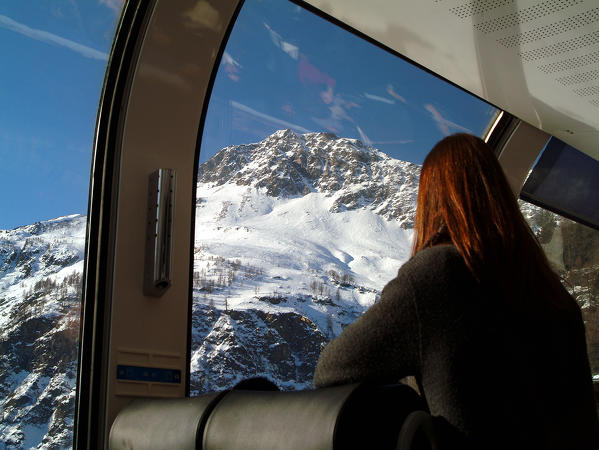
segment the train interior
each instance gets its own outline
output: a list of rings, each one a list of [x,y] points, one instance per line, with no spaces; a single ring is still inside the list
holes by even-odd
[[[88,160],[82,173],[86,184],[91,165],[86,213],[0,227],[0,310],[2,314],[0,393],[0,443],[7,448],[156,448],[246,448],[324,448],[347,448],[364,438],[356,431],[367,423],[394,447],[399,427],[390,423],[376,429],[382,409],[421,402],[400,388],[353,386],[314,391],[311,379],[320,350],[378,299],[383,286],[409,258],[419,171],[425,155],[440,138],[459,131],[478,135],[493,147],[528,222],[560,278],[583,311],[591,371],[599,393],[599,128],[599,6],[595,0],[371,0],[154,0],[98,2],[114,15],[104,54],[51,34],[0,9],[0,31],[62,48],[100,63]],[[277,430],[254,442],[251,436],[277,422]],[[427,429],[427,417],[414,417],[415,428]],[[355,411],[373,411],[369,423]],[[0,133],[0,146],[12,141]]]

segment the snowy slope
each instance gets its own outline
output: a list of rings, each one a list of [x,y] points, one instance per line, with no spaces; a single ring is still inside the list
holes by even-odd
[[[46,278],[60,284],[64,279],[74,271],[81,273],[83,268],[83,257],[85,237],[86,216],[78,215],[72,215],[16,228],[12,230],[0,230],[0,293],[2,314],[0,318],[0,329],[5,329],[7,318],[15,305],[19,304],[24,291],[32,290],[37,283]]]
[[[80,288],[85,236],[86,216],[72,215],[9,230],[0,230],[0,448],[31,448],[40,445],[44,448],[62,448],[70,446],[72,435],[80,306]]]
[[[302,196],[312,192],[316,192],[335,197],[329,206],[331,213],[366,208],[389,220],[394,220],[404,227],[412,227],[420,167],[414,164],[394,159],[381,152],[354,139],[339,138],[329,133],[308,133],[300,136],[290,130],[279,130],[259,143],[227,147],[200,166],[198,182],[219,186],[226,184],[263,188],[270,197],[287,198]]]
[[[309,387],[320,348],[376,301],[383,286],[394,277],[398,269],[409,257],[419,166],[393,159],[355,140],[343,139],[324,133],[297,135],[289,130],[280,130],[257,144],[225,148],[201,166],[197,189],[196,234],[194,273],[194,309],[205,321],[194,325],[194,342],[192,346],[192,386],[198,392],[218,390],[251,376],[267,376],[283,388],[294,389]],[[279,335],[274,341],[267,332],[280,334],[270,322],[266,328],[262,316],[285,315],[288,328],[302,323],[309,325],[286,338]],[[298,341],[313,342],[310,351],[294,350]],[[273,346],[285,347],[284,355],[268,353]],[[299,373],[285,367],[303,367]]]

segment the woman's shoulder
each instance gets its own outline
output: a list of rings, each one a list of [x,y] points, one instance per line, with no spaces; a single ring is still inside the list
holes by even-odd
[[[445,258],[461,258],[460,254],[456,247],[452,244],[441,244],[428,247],[420,251],[414,255],[414,258],[421,258],[425,259],[430,258],[436,258],[440,257]]]
[[[389,283],[389,288],[407,287],[418,292],[424,290],[430,292],[437,290],[453,290],[454,286],[464,287],[465,283],[470,285],[473,279],[463,259],[457,249],[452,245],[441,244],[421,250],[403,265],[399,270],[396,278]]]
[[[468,307],[474,299],[481,297],[481,288],[470,272],[459,252],[453,245],[447,245],[441,244],[420,251],[400,268],[396,277],[385,286],[382,296],[396,302],[400,299],[402,303],[409,300],[418,312],[418,317],[424,322],[434,324],[431,330],[437,327],[444,327],[443,322],[454,323],[456,319],[463,315],[463,309]]]
[[[463,268],[467,267],[462,257],[456,247],[450,244],[440,244],[422,250],[417,253],[400,268],[399,273],[406,272],[416,273],[423,272],[427,273],[436,272],[445,272],[449,269]]]

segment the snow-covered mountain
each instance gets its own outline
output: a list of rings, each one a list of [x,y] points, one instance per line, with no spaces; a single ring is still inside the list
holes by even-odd
[[[404,228],[412,228],[420,167],[414,164],[395,159],[354,139],[339,138],[329,133],[310,133],[299,136],[289,129],[276,132],[259,143],[226,147],[200,166],[199,183],[217,186],[229,184],[258,188],[271,197],[293,198],[311,193],[321,193],[333,199],[329,206],[329,212],[340,212],[365,208],[388,220],[394,219]]]
[[[323,133],[297,134],[284,129],[257,143],[224,148],[201,166],[198,178],[194,259],[191,381],[192,395],[228,388],[242,379],[264,375],[285,390],[309,388],[317,359],[323,346],[378,299],[381,290],[410,255],[419,166],[393,159],[361,142]],[[73,215],[0,232],[0,448],[65,448],[71,445],[77,351],[80,288],[86,217]],[[555,255],[562,278],[583,308],[587,323],[587,334],[599,343],[599,239],[595,232],[527,204],[521,204],[524,213],[547,253]],[[589,346],[591,362],[599,372],[599,345]]]
[[[12,230],[0,230],[0,448],[28,448],[40,446],[44,448],[63,448],[71,445],[77,363],[80,305],[80,290],[85,236],[86,216],[73,215],[17,228]]]
[[[197,208],[193,316],[192,390],[197,393],[221,389],[250,376],[265,375],[286,390],[310,386],[315,362],[324,344],[375,301],[380,290],[408,256],[419,167],[393,159],[355,140],[341,139],[325,134],[296,135],[288,131],[279,131],[258,144],[226,148],[201,166],[197,189]],[[70,216],[0,232],[0,415],[0,445],[21,448],[35,447],[58,448],[70,445],[76,368],[78,303],[85,231],[85,216]]]
[[[192,346],[192,389],[196,392],[212,391],[228,387],[244,378],[266,376],[286,390],[310,387],[317,358],[323,346],[375,302],[384,284],[394,277],[398,269],[409,257],[419,172],[417,165],[393,159],[357,140],[343,139],[327,133],[296,134],[289,130],[281,130],[255,144],[226,147],[200,167],[197,192],[194,292],[194,340]]]

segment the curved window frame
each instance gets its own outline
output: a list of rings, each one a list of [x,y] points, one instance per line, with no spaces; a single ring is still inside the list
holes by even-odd
[[[306,10],[311,13],[342,29],[395,57],[404,61],[416,68],[444,83],[453,87],[482,102],[495,108],[497,112],[488,125],[482,136],[486,139],[491,139],[490,145],[498,150],[504,141],[502,137],[511,132],[517,120],[508,113],[499,109],[485,100],[423,66],[350,26],[336,18],[331,16],[301,0],[288,0],[288,2]],[[220,47],[211,77],[209,86],[207,90],[198,131],[194,168],[194,180],[198,179],[200,155],[208,111],[215,83],[230,36],[236,24],[237,18],[245,4],[245,0],[241,0],[232,21],[228,25],[226,37]],[[193,276],[194,266],[193,247],[190,268],[189,323],[188,328],[189,332],[188,347],[188,359],[191,364],[192,339],[193,289]],[[194,212],[192,226],[192,242],[195,242],[195,231],[196,225]],[[195,208],[197,200],[195,189],[194,192],[193,204]],[[188,364],[188,380],[190,380],[190,364]],[[190,386],[187,386],[189,395]]]
[[[114,198],[118,189],[118,173],[119,149],[120,130],[123,118],[119,113],[120,106],[126,102],[130,82],[129,75],[136,62],[145,30],[148,25],[156,0],[145,2],[126,2],[115,35],[98,108],[90,183],[87,232],[84,263],[82,313],[77,380],[73,448],[79,449],[92,448],[103,439],[105,414],[104,409],[103,387],[106,382],[106,363],[108,348],[108,330],[111,304],[108,300],[111,287],[111,271],[109,262],[113,256],[115,237],[115,205]]]

